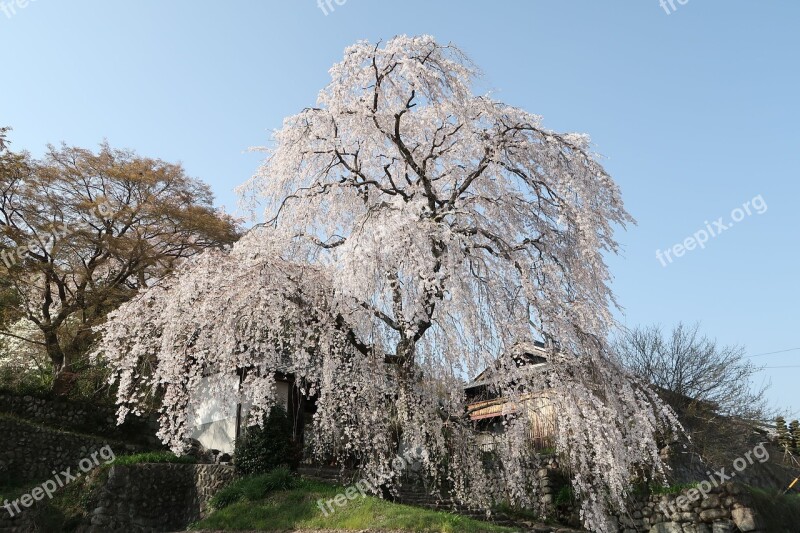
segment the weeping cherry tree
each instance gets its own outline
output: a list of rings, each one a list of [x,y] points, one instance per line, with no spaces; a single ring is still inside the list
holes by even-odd
[[[256,419],[275,402],[275,371],[289,368],[305,394],[318,398],[313,430],[316,454],[355,459],[365,480],[392,486],[397,474],[391,467],[399,434],[405,446],[421,449],[425,474],[460,500],[487,508],[498,500],[536,507],[538,456],[532,451],[525,416],[508,417],[493,472],[485,468],[465,403],[464,381],[492,363],[498,365],[496,393],[513,401],[525,393],[547,390],[557,417],[556,448],[582,506],[582,519],[593,531],[611,530],[610,513],[623,507],[631,479],[663,477],[656,438],[677,428],[672,412],[617,363],[606,342],[615,304],[603,255],[618,250],[612,231],[632,222],[615,183],[601,166],[586,135],[557,133],[544,128],[540,117],[471,91],[478,70],[456,46],[438,44],[433,38],[400,36],[382,44],[356,43],[330,71],[331,83],[320,92],[316,104],[285,120],[257,174],[239,190],[249,206],[266,205],[266,221],[227,251],[210,250],[188,262],[175,276],[120,307],[105,325],[98,353],[112,364],[119,387],[120,418],[137,409],[155,389],[163,395],[160,437],[179,453],[191,431],[187,420],[204,375],[243,376]],[[527,343],[545,340],[551,364],[537,377],[502,356]]]

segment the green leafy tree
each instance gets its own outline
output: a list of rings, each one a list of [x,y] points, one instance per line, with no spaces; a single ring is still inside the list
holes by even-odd
[[[273,406],[269,413],[264,417],[263,424],[250,427],[237,445],[234,464],[238,473],[242,475],[251,475],[267,473],[280,466],[287,466],[295,468],[297,464],[297,449],[293,437],[293,429],[291,421],[285,409],[278,406]]]
[[[102,144],[97,152],[70,146],[50,147],[42,159],[33,159],[29,154],[0,150],[0,300],[4,304],[0,320],[0,335],[40,346],[46,353],[55,376],[54,387],[68,389],[95,338],[93,328],[105,319],[106,314],[140,290],[151,286],[170,273],[178,263],[206,249],[230,245],[240,237],[235,221],[213,208],[213,195],[207,185],[186,175],[183,167]],[[36,324],[37,335],[20,339],[8,326],[21,318]]]

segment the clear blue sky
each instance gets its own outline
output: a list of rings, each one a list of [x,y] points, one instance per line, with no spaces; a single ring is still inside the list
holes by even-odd
[[[798,263],[800,136],[799,3],[786,1],[690,0],[668,15],[656,0],[590,1],[459,2],[348,0],[325,15],[314,0],[251,1],[177,1],[35,0],[9,17],[0,12],[0,44],[3,50],[0,124],[13,125],[12,147],[40,154],[47,142],[94,146],[106,137],[113,145],[184,164],[190,174],[211,184],[221,204],[235,208],[233,188],[251,175],[261,157],[244,150],[267,142],[269,131],[280,126],[283,117],[314,103],[317,92],[328,82],[327,71],[348,44],[360,39],[385,39],[395,35],[428,33],[461,46],[486,72],[480,90],[492,89],[498,98],[544,116],[547,127],[589,133],[623,191],[627,207],[640,224],[619,235],[624,254],[610,260],[620,303],[626,308],[619,318],[628,325],[702,320],[705,332],[725,343],[744,343],[751,354],[800,347]],[[722,215],[728,223],[731,211],[760,194],[768,208],[761,216],[755,213],[664,267],[654,252],[669,249]],[[795,410],[800,368],[770,368],[763,373],[773,384],[774,403]],[[800,365],[800,350],[755,359],[771,366]]]

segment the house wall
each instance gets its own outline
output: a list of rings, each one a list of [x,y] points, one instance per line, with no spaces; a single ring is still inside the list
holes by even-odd
[[[219,450],[222,452],[232,454],[235,448],[236,428],[236,420],[235,413],[233,418],[228,418],[207,423],[196,426],[191,438],[198,440],[207,450]]]
[[[553,443],[556,431],[556,415],[554,407],[550,399],[545,395],[539,395],[527,399],[524,403],[524,408],[530,424],[530,436],[534,443],[538,447],[550,447]]]
[[[517,402],[508,401],[503,398],[475,403],[469,406],[472,420],[482,422],[481,427],[487,426],[491,427],[495,426],[490,421],[500,421],[504,415],[522,414],[527,417],[530,425],[530,436],[535,445],[540,448],[552,446],[555,434],[557,417],[552,403],[546,393],[530,393],[522,396],[521,400]],[[497,430],[483,430],[478,437],[478,441],[481,448],[487,451],[493,448],[493,444]]]

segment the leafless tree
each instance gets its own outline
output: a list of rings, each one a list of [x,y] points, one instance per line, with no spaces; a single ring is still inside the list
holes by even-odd
[[[691,437],[690,447],[674,446],[671,451],[672,481],[683,482],[699,479],[707,469],[728,466],[745,450],[762,441],[764,424],[774,419],[775,411],[769,406],[766,394],[770,383],[756,380],[762,368],[748,359],[744,347],[739,345],[721,345],[714,339],[702,334],[698,323],[690,325],[679,323],[667,333],[660,326],[642,326],[623,332],[614,342],[618,356],[628,368],[657,387],[661,395],[677,412],[685,429]]]
[[[766,421],[770,416],[766,394],[769,384],[755,382],[758,373],[762,368],[746,358],[744,347],[739,345],[723,345],[701,333],[699,324],[688,325],[680,323],[666,334],[660,326],[642,326],[623,332],[616,340],[616,350],[623,363],[631,370],[670,395],[669,401],[677,408],[683,410],[701,403],[720,415],[737,417],[748,420]]]

